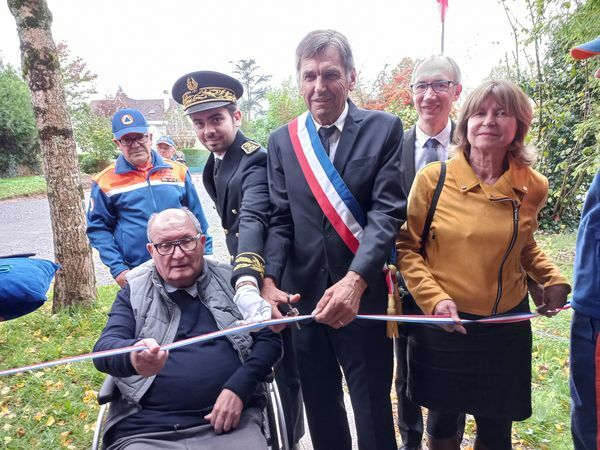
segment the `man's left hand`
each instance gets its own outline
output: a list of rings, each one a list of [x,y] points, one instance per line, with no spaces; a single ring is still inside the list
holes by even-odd
[[[243,407],[243,403],[239,396],[232,391],[224,388],[219,395],[211,412],[203,418],[208,421],[209,421],[213,427],[216,434],[220,434],[224,432],[228,432],[236,428],[239,423]]]
[[[325,291],[312,314],[314,317],[315,321],[326,324],[336,329],[343,327],[355,319],[355,317],[358,312],[361,298],[367,287],[365,280],[356,272],[350,271],[339,281]]]

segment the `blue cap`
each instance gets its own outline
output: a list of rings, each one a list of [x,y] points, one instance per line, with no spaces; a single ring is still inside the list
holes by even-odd
[[[573,58],[577,60],[587,59],[588,58],[600,54],[600,35],[597,38],[593,40],[577,46],[571,49],[570,53]]]
[[[136,109],[126,108],[128,109],[121,109],[115,113],[112,119],[112,129],[115,139],[119,139],[123,136],[130,133],[135,133],[146,134],[148,131],[148,124],[142,113]]]
[[[164,135],[159,138],[156,143],[157,145],[161,143],[167,144],[172,147],[175,148],[176,148],[175,144],[172,138],[168,135]]]

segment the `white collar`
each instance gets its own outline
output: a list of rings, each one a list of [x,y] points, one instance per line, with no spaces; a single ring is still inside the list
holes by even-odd
[[[416,141],[423,145],[424,145],[427,140],[431,138],[436,139],[444,148],[448,148],[450,143],[451,127],[451,122],[449,118],[446,127],[439,133],[435,136],[429,136],[421,130],[417,123],[415,127],[416,133]]]
[[[172,293],[178,290],[184,290],[190,295],[193,297],[197,297],[198,294],[196,284],[194,283],[193,285],[186,288],[178,288],[173,286],[166,282],[164,282],[164,286],[166,290],[168,293]]]
[[[346,100],[344,109],[338,118],[332,125],[326,126],[326,128],[328,128],[332,126],[335,126],[339,132],[343,131],[344,124],[348,114],[349,108],[348,102]],[[315,125],[317,132],[320,128],[324,127],[323,126],[317,123],[314,119],[311,113],[311,117]]]

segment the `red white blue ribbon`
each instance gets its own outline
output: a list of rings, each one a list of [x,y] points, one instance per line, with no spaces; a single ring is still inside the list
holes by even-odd
[[[288,130],[293,148],[304,176],[317,202],[325,215],[343,241],[352,252],[356,253],[367,222],[362,209],[327,155],[316,130],[313,118],[306,112],[288,124]]]
[[[170,350],[194,344],[208,341],[233,334],[246,333],[260,329],[267,326],[286,324],[312,319],[311,314],[292,317],[287,317],[260,322],[239,325],[179,341],[161,346],[161,350]],[[84,354],[26,366],[0,371],[0,376],[6,376],[29,371],[37,370],[58,365],[113,356],[145,350],[146,346],[130,346],[126,347]],[[448,316],[416,315],[356,315],[357,319],[429,324],[452,324],[455,322]],[[461,324],[474,323],[512,323],[526,321],[539,316],[539,313],[516,313],[493,316],[475,320],[461,319]],[[558,310],[565,310],[571,307],[569,303]]]

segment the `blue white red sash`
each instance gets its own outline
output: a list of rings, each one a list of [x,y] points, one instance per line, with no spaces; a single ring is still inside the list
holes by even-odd
[[[359,204],[330,160],[322,144],[311,116],[307,111],[288,124],[288,129],[293,148],[304,176],[318,204],[329,221],[352,253],[356,253],[366,225],[366,218]]]

